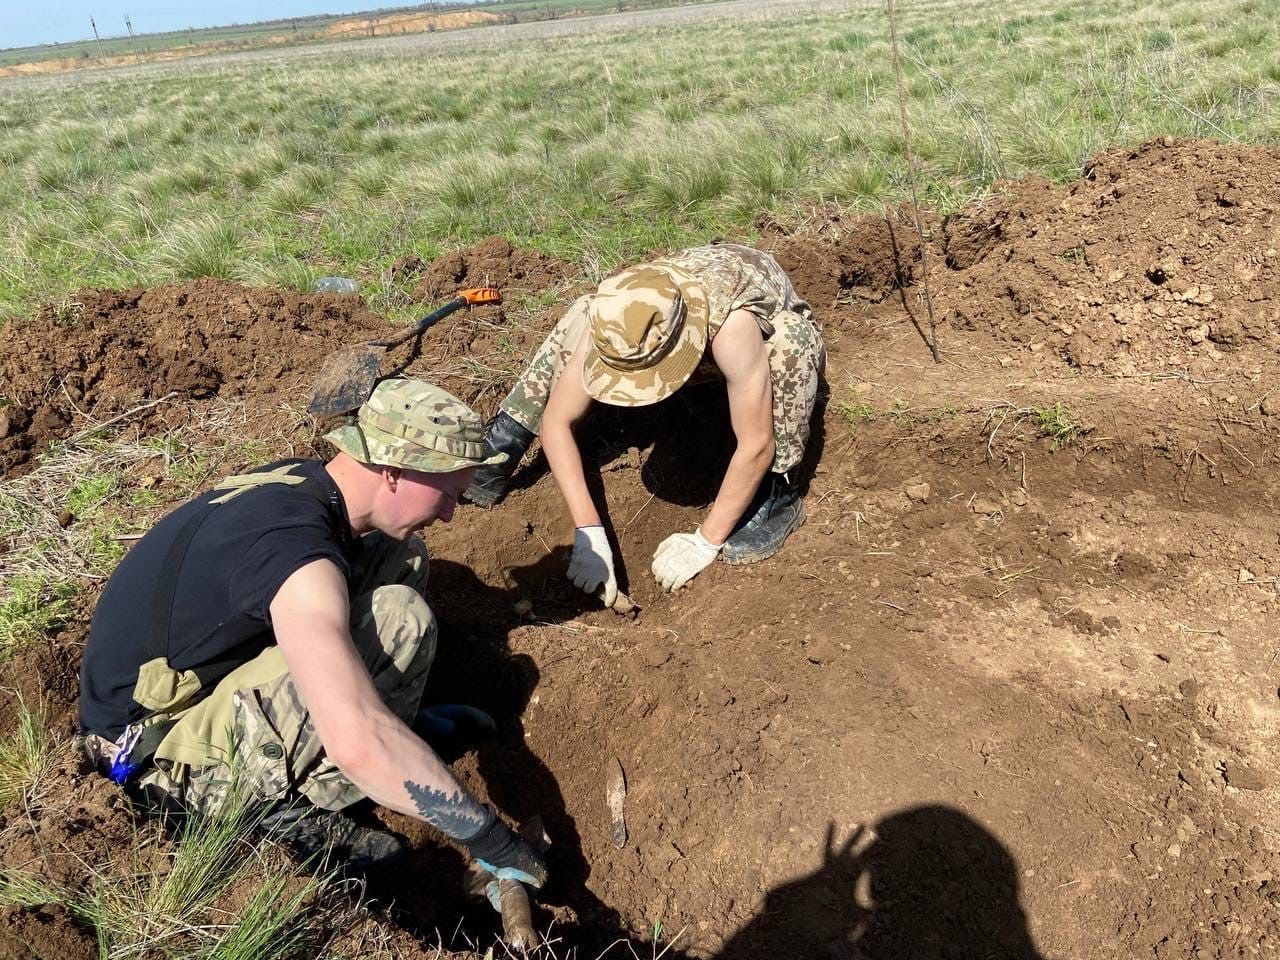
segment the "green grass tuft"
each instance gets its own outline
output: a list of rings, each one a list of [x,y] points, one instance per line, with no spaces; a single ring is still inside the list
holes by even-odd
[[[234,279],[239,265],[242,232],[234,222],[207,216],[181,223],[166,233],[157,252],[157,259],[179,279],[191,279],[206,277]]]
[[[1076,437],[1078,428],[1071,413],[1060,401],[1051,407],[1043,408],[1033,408],[1031,412],[1037,419],[1042,435],[1050,439],[1052,449],[1057,449],[1062,446],[1069,445]]]
[[[16,799],[35,791],[52,768],[54,746],[52,737],[44,724],[44,717],[21,703],[14,729],[0,738],[0,813]],[[7,888],[9,879],[0,874],[0,903],[13,895]]]
[[[47,636],[66,623],[72,613],[72,601],[78,590],[71,581],[54,579],[37,574],[21,574],[9,577],[3,597],[0,601],[0,662],[19,647]]]
[[[117,490],[121,478],[116,474],[104,474],[81,478],[76,481],[66,496],[66,509],[74,516],[78,518],[87,516],[96,507],[102,503]]]
[[[834,405],[835,410],[846,422],[855,434],[860,426],[864,423],[873,420],[876,416],[875,408],[871,404],[864,402],[845,401],[837,401]]]

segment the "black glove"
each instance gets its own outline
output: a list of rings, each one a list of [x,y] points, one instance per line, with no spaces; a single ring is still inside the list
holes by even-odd
[[[411,725],[413,731],[425,740],[435,752],[448,762],[456,759],[478,744],[495,736],[499,728],[491,715],[477,708],[463,704],[440,704],[420,709]]]
[[[544,859],[533,847],[508,828],[497,816],[493,808],[489,807],[490,823],[476,835],[462,842],[472,856],[481,867],[499,879],[512,879],[534,888],[540,888],[547,880],[547,869]]]

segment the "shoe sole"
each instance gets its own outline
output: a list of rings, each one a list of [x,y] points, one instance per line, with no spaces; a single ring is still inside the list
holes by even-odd
[[[772,549],[748,553],[741,552],[731,555],[722,551],[721,558],[727,565],[744,565],[763,561],[770,558],[781,550],[789,536],[805,522],[806,515],[802,499],[796,513],[783,535]]]

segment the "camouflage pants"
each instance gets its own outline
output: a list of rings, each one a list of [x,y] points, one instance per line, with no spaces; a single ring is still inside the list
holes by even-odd
[[[810,317],[789,310],[778,313],[771,319],[772,333],[765,331],[773,394],[774,459],[771,470],[782,473],[794,468],[801,460],[810,435],[810,424],[826,359],[826,349],[820,333]],[[532,432],[537,433],[551,391],[589,325],[588,312],[589,297],[582,297],[573,303],[535,353],[526,370],[501,405],[502,410]]]
[[[363,798],[362,792],[328,759],[278,647],[273,646],[223,679],[209,696],[183,715],[158,748],[155,765],[138,783],[146,791],[160,790],[191,810],[213,816],[227,808],[233,790],[238,800],[272,802],[301,796],[322,809],[338,810]],[[365,555],[351,580],[351,636],[382,699],[397,716],[409,723],[416,714],[437,644],[437,623],[423,596],[428,574],[426,549],[416,537],[402,543],[376,532],[365,538]]]

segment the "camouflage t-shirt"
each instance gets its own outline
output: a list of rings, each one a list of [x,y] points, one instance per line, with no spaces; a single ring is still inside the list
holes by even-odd
[[[766,340],[774,334],[772,320],[778,313],[789,310],[806,316],[810,313],[810,306],[799,298],[782,268],[769,254],[752,248],[734,244],[719,244],[688,249],[656,260],[655,264],[671,263],[694,275],[702,284],[707,294],[709,307],[708,341],[713,339],[731,312],[738,309],[749,310],[755,317]]]

